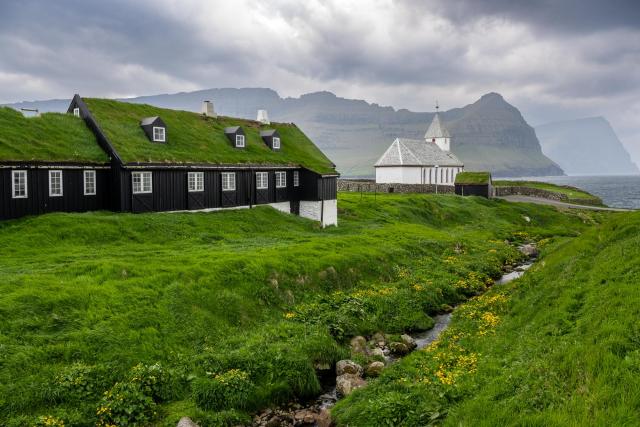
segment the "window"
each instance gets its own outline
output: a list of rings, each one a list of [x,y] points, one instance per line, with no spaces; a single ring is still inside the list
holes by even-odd
[[[226,173],[222,173],[222,191],[235,191],[236,187],[235,178],[235,172],[228,172]]]
[[[236,135],[236,147],[242,148],[240,147],[245,147],[245,136],[243,135]]]
[[[21,170],[13,170],[12,173],[12,198],[28,198],[27,181],[27,171]]]
[[[132,172],[132,190],[133,194],[141,194],[152,193],[152,172]]]
[[[63,191],[62,170],[49,170],[49,197],[58,197],[63,196]]]
[[[273,137],[272,141],[272,145],[273,149],[280,149],[280,138],[278,137]]]
[[[268,172],[257,172],[256,175],[256,189],[267,189],[268,187]]]
[[[294,187],[298,187],[300,183],[299,176],[299,171],[294,171],[293,174],[293,183]]]
[[[286,172],[282,171],[278,171],[280,172],[275,172],[276,182],[276,188],[285,188],[286,186]]]
[[[166,141],[165,134],[165,128],[163,127],[153,127],[153,141],[156,142],[164,142]]]
[[[96,172],[93,170],[84,170],[84,195],[96,195]]]
[[[80,117],[80,109],[76,107],[76,108],[73,109],[73,115],[76,117]]]
[[[188,192],[200,192],[204,191],[204,172],[188,172]]]

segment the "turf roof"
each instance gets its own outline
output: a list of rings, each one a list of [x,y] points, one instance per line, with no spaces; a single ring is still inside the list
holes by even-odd
[[[266,126],[254,121],[226,117],[208,118],[196,113],[160,108],[144,104],[135,104],[103,99],[85,98],[84,100],[100,127],[125,163],[147,162],[151,163],[216,164],[300,165],[316,172],[325,174],[336,173],[332,163],[294,124],[272,123]],[[151,143],[140,126],[141,118],[158,115],[167,125],[167,144]],[[224,132],[225,127],[242,126],[246,135],[246,147],[242,149],[234,148]],[[260,136],[260,130],[277,129],[281,139],[281,150],[274,152],[266,145]]]
[[[455,184],[487,184],[491,182],[491,176],[489,172],[461,172],[456,175]]]
[[[64,162],[105,163],[109,161],[108,156],[99,146],[93,133],[88,129],[83,120],[70,114],[50,113],[45,113],[38,117],[26,117],[20,112],[8,107],[0,107],[0,161],[11,162]]]

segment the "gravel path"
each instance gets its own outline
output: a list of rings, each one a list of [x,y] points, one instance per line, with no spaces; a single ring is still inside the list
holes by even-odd
[[[522,202],[539,204],[548,205],[559,207],[578,209],[592,210],[603,211],[624,212],[628,212],[633,211],[632,209],[614,208],[572,204],[553,200],[546,199],[527,196],[514,195],[512,196],[502,196],[497,198],[512,202]]]

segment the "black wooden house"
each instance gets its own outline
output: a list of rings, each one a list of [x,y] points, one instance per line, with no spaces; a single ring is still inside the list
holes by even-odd
[[[323,225],[337,224],[337,175],[333,165],[309,139],[293,124],[272,123],[267,127],[255,121],[223,117],[214,118],[194,113],[101,99],[84,99],[76,95],[70,104],[67,115],[52,115],[48,118],[70,122],[84,133],[83,141],[53,141],[51,145],[70,146],[57,157],[64,160],[47,159],[48,152],[16,160],[0,153],[0,184],[3,194],[0,218],[4,219],[55,211],[84,211],[102,209],[125,212],[208,210],[269,204],[278,209],[321,221]],[[16,119],[36,122],[46,117],[26,119],[17,113]],[[87,153],[72,160],[71,152]],[[83,143],[82,151],[73,147]],[[27,187],[26,196],[21,190]]]

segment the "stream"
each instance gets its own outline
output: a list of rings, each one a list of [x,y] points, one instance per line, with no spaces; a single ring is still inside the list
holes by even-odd
[[[328,411],[340,399],[336,389],[335,380],[324,387],[321,395],[314,399],[303,404],[294,404],[287,410],[276,411],[270,412],[276,415],[279,411],[281,417],[292,418],[292,423],[273,424],[265,423],[265,417],[257,417],[261,422],[254,421],[254,426],[287,425],[298,425],[322,427],[331,425]],[[433,316],[434,325],[430,330],[409,334],[417,345],[414,351],[424,348],[437,339],[448,326],[454,311]],[[505,272],[499,279],[494,282],[494,286],[503,285],[521,277],[536,261],[533,257],[514,267],[512,271]],[[403,356],[394,356],[390,354],[385,356],[385,364],[388,366],[403,358]]]

